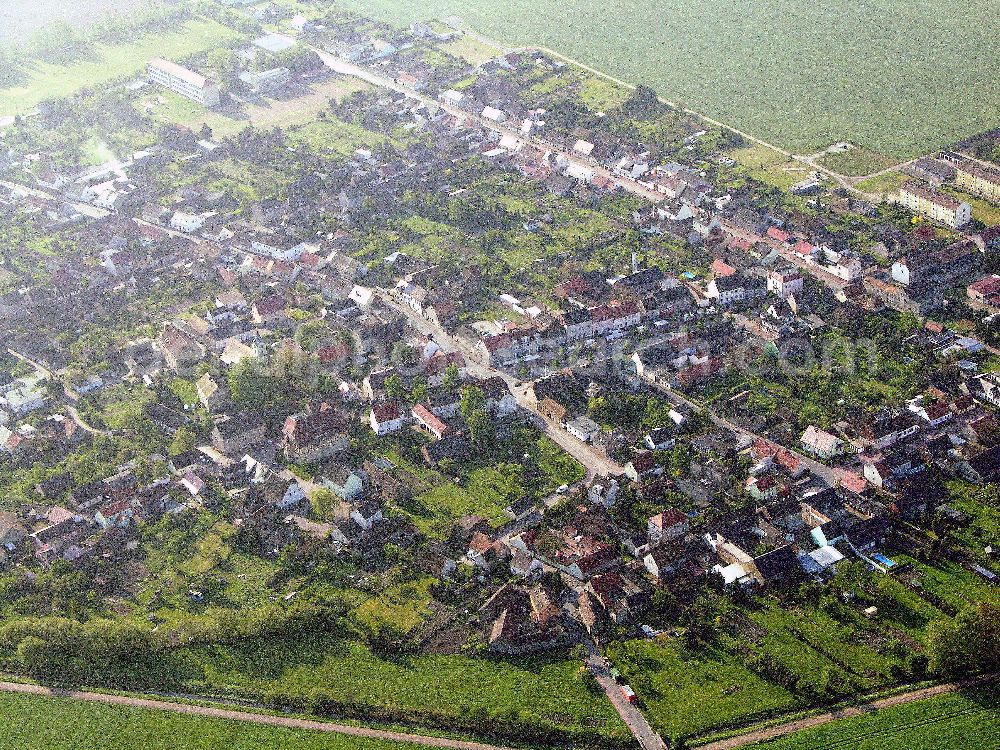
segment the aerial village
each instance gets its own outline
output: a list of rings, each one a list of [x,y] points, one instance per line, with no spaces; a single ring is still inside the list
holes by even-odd
[[[6,228],[31,259],[3,257],[0,308],[0,439],[5,509],[0,515],[0,566],[35,579],[46,571],[87,571],[108,598],[154,596],[195,612],[222,599],[231,582],[214,571],[155,577],[149,561],[164,529],[220,518],[245,553],[282,567],[335,559],[373,592],[411,576],[430,581],[429,614],[411,628],[375,626],[368,635],[434,654],[473,649],[507,657],[631,639],[679,639],[692,648],[710,639],[719,597],[795,602],[806,591],[837,591],[835,617],[898,633],[882,578],[931,606],[955,610],[920,571],[939,562],[976,585],[995,586],[1000,560],[983,487],[1000,480],[1000,230],[973,219],[963,193],[1000,203],[1000,173],[964,145],[908,164],[906,183],[891,195],[861,197],[821,171],[805,168],[785,190],[756,179],[730,155],[744,139],[663,102],[649,89],[624,90],[542,50],[520,49],[473,62],[445,51],[466,35],[458,23],[434,21],[399,29],[339,10],[309,19],[265,2],[243,11],[218,7],[242,32],[231,48],[186,60],[151,59],[145,77],[39,106],[37,114],[0,123],[0,207]],[[305,126],[223,130],[212,124],[242,107],[288,106],[310,86],[353,84]],[[187,126],[158,119],[166,102],[183,100],[204,122]],[[108,130],[99,164],[80,157],[95,126]],[[900,663],[919,678],[921,648],[902,638]],[[764,664],[759,671],[795,692],[798,677]],[[278,582],[268,597],[291,606],[297,593]],[[864,580],[848,593],[841,570]]]

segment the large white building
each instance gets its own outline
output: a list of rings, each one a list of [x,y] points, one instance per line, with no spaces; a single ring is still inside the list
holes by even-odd
[[[218,86],[211,80],[199,74],[173,62],[159,58],[149,61],[147,68],[147,76],[150,81],[159,84],[201,104],[209,107],[217,105],[220,100],[220,92]]]

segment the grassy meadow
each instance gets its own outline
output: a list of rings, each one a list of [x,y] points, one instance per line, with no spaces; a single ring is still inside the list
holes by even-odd
[[[593,692],[580,678],[581,662],[554,654],[542,657],[507,660],[458,655],[377,654],[362,643],[329,636],[317,636],[291,641],[256,642],[242,647],[195,647],[179,655],[191,689],[234,691],[252,697],[268,693],[307,697],[319,691],[333,698],[358,706],[387,707],[417,716],[428,713],[468,716],[480,713],[506,716],[619,738],[629,735],[626,727],[602,692]]]
[[[628,81],[653,85],[662,95],[797,153],[812,153],[843,139],[894,159],[930,151],[960,138],[995,127],[1000,113],[1000,89],[995,85],[1000,49],[993,38],[1000,21],[1000,6],[990,0],[973,0],[960,4],[937,0],[916,4],[877,0],[861,4],[839,0],[819,4],[798,0],[734,4],[725,0],[683,1],[666,4],[648,0],[613,0],[598,5],[580,0],[513,0],[509,2],[442,0],[403,3],[396,0],[345,0],[348,7],[400,23],[458,13],[471,27],[506,44],[546,46]]]
[[[819,747],[828,750],[963,750],[974,748],[996,748],[1000,739],[1000,692],[994,686],[943,695],[921,701],[885,709],[871,714],[837,721],[769,742],[747,746],[747,750],[812,750]]]
[[[233,750],[414,750],[420,746],[323,732],[257,725],[238,721],[179,714],[159,710],[100,704],[62,698],[0,693],[0,724],[3,728],[0,745],[7,750],[133,750],[138,747],[147,750],[213,750],[224,747]]]

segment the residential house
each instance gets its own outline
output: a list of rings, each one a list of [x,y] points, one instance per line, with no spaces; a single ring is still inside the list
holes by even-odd
[[[310,405],[303,412],[287,417],[282,428],[284,456],[290,461],[298,463],[313,463],[329,457],[349,448],[348,418],[342,411],[326,401]]]
[[[582,442],[591,442],[596,435],[600,434],[601,429],[599,425],[590,418],[586,416],[580,416],[566,423],[565,428],[568,432]]]
[[[967,225],[973,216],[970,204],[956,199],[919,182],[911,181],[902,186],[899,190],[896,198],[897,202],[912,211],[923,215],[935,222],[954,228],[958,228]]]
[[[248,413],[241,414],[223,419],[216,423],[211,432],[211,440],[213,447],[221,453],[228,455],[242,454],[251,447],[264,441],[266,432],[266,426],[262,420]]]
[[[176,325],[172,323],[165,323],[158,342],[167,366],[181,376],[190,376],[197,365],[205,356],[205,348],[189,334],[183,331]]]
[[[843,440],[813,425],[809,425],[800,438],[800,443],[804,450],[822,459],[829,459],[839,455],[843,452]]]
[[[436,439],[440,440],[451,431],[446,423],[432,412],[431,409],[423,404],[416,404],[411,411],[411,415],[417,425],[434,436]]]
[[[666,510],[649,518],[647,524],[647,533],[650,544],[655,546],[683,538],[690,531],[690,524],[688,516],[676,508],[671,507]]]
[[[394,401],[385,401],[373,405],[370,412],[369,421],[373,431],[379,436],[398,431],[409,421],[407,416],[403,411],[398,403]]]

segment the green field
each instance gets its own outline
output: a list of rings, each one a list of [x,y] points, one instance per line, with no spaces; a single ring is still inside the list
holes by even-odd
[[[653,728],[665,736],[690,735],[746,717],[794,709],[800,705],[799,701],[785,689],[767,682],[744,665],[739,658],[721,649],[709,649],[697,654],[687,654],[675,643],[636,640],[613,644],[608,650],[608,655],[615,667],[619,669],[645,704],[645,713]]]
[[[896,171],[890,171],[890,172],[858,182],[855,186],[859,191],[877,195],[886,195],[897,191],[909,178],[900,172]]]
[[[761,145],[755,145],[730,151],[727,155],[744,168],[749,176],[758,181],[784,190],[807,178],[811,169],[801,162],[790,160],[780,152]]]
[[[818,747],[827,750],[963,750],[996,748],[1000,741],[1000,695],[994,687],[947,694],[921,701],[881,710],[873,714],[845,719],[769,742],[747,746],[747,750],[813,750]]]
[[[235,721],[171,713],[166,711],[91,703],[69,699],[0,693],[0,745],[6,750],[102,750],[213,750],[224,747],[233,750],[413,750],[420,746],[328,733],[258,725]]]
[[[396,0],[347,0],[346,5],[399,23],[457,13],[476,30],[512,45],[543,45],[631,82],[651,84],[660,94],[797,153],[811,153],[842,139],[895,158],[927,152],[959,138],[995,127],[1000,119],[1000,87],[995,86],[1000,50],[994,39],[1000,20],[1000,7],[992,0],[971,0],[965,3],[935,0],[906,5],[890,0],[852,3],[842,0],[819,4],[800,0],[776,0],[767,3],[679,0],[670,4],[648,0],[612,0],[599,4],[577,0],[513,0],[509,2],[442,0],[403,3]]]
[[[819,163],[826,168],[843,175],[860,177],[873,174],[894,165],[895,160],[887,158],[879,154],[863,149],[853,148],[840,153],[831,153],[819,159]]]
[[[307,92],[294,98],[270,99],[257,103],[242,106],[238,111],[231,110],[208,109],[171,91],[158,87],[150,89],[134,104],[140,112],[148,114],[158,121],[175,123],[196,131],[206,124],[211,128],[216,139],[232,136],[251,125],[261,129],[276,127],[290,128],[315,122],[319,114],[328,108],[329,99],[341,99],[356,91],[367,89],[367,85],[355,78],[339,77],[312,84]]]
[[[460,655],[424,655],[396,653],[382,657],[360,643],[322,635],[290,642],[257,643],[243,647],[208,647],[191,649],[179,655],[191,689],[234,689],[251,697],[266,693],[281,693],[291,696],[308,696],[317,692],[357,706],[383,707],[404,712],[415,721],[426,715],[454,715],[466,717],[480,713],[545,723],[567,729],[594,731],[613,737],[627,736],[628,730],[602,692],[591,692],[579,677],[580,661],[555,655],[514,660],[489,659]]]
[[[94,45],[91,56],[75,64],[64,66],[35,62],[28,67],[26,80],[20,85],[0,90],[0,115],[9,115],[27,112],[44,100],[69,95],[83,88],[103,84],[120,77],[134,75],[143,70],[150,59],[156,57],[179,59],[223,44],[237,37],[237,33],[214,21],[198,19],[189,21],[176,31],[170,33],[146,35],[127,45]]]

